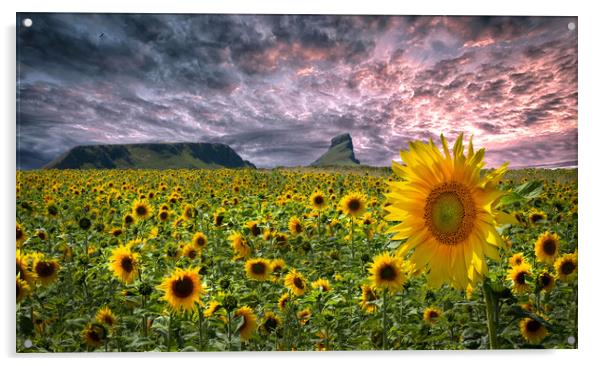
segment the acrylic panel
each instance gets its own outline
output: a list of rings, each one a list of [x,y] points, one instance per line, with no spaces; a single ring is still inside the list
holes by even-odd
[[[16,352],[33,352],[452,350],[551,348],[577,348],[577,206],[577,17],[509,16],[146,14],[92,13],[17,13]]]

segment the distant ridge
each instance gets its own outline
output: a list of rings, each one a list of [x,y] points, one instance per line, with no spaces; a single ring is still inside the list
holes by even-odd
[[[43,167],[45,169],[165,169],[188,168],[256,168],[253,164],[243,159],[231,148],[227,145],[218,143],[141,143],[139,144],[84,145],[75,147]]]
[[[325,153],[309,166],[343,166],[358,165],[361,163],[355,157],[353,147],[352,139],[349,133],[345,133],[337,136],[331,139],[331,144],[327,152]]]

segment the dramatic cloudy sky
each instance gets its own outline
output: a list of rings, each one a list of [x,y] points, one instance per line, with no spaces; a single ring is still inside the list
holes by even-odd
[[[509,160],[512,167],[577,165],[577,19],[565,17],[424,17],[177,15],[79,14],[18,14],[17,155],[20,169],[38,168],[75,145],[88,144],[151,142],[222,142],[230,145],[243,157],[261,167],[307,165],[327,149],[331,138],[346,131],[352,135],[357,158],[364,164],[388,166],[410,139],[424,140],[442,133],[453,139],[460,132],[474,135],[474,144],[487,148],[486,159],[490,167]],[[34,23],[28,28],[18,24],[28,16]]]

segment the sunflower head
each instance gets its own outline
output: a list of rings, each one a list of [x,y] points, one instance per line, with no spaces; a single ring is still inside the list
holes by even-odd
[[[133,282],[137,273],[139,264],[139,254],[132,252],[129,246],[121,246],[114,249],[110,259],[111,263],[110,266],[115,276],[125,283],[129,283]]]
[[[248,277],[252,279],[260,281],[264,281],[269,279],[271,274],[272,268],[269,261],[265,259],[261,258],[255,258],[251,259],[248,259],[245,264],[245,270]]]
[[[277,316],[274,312],[270,311],[266,311],[263,317],[262,322],[260,328],[262,332],[270,334],[275,332],[281,326],[282,322],[279,316]]]
[[[108,306],[102,307],[104,308],[99,309],[97,313],[96,314],[96,319],[99,323],[107,325],[108,327],[112,327],[115,326],[117,319],[116,317]]]
[[[221,307],[221,303],[215,300],[211,300],[209,304],[203,313],[204,317],[208,318],[214,315],[216,311],[218,311]]]
[[[424,322],[430,325],[434,324],[440,319],[442,312],[441,310],[435,307],[429,307],[424,310],[423,314],[423,318]]]
[[[129,214],[124,215],[123,220],[125,226],[127,227],[132,225],[133,223],[134,225],[135,220],[134,216],[132,214],[128,213]]]
[[[23,227],[18,223],[16,223],[16,242],[19,247],[27,238],[27,236]]]
[[[33,263],[32,268],[36,275],[36,279],[43,285],[48,285],[54,282],[58,277],[58,273],[60,266],[57,260],[46,259],[43,257],[38,257]]]
[[[369,270],[371,276],[370,280],[375,287],[382,289],[387,289],[394,292],[400,289],[403,285],[405,281],[405,274],[403,268],[403,262],[401,258],[394,256],[392,256],[387,252],[377,255],[374,259]]]
[[[535,210],[529,213],[529,220],[532,224],[536,224],[546,219],[547,217],[547,215],[542,211]]]
[[[235,311],[234,316],[243,318],[242,322],[237,330],[239,333],[242,340],[248,340],[253,335],[256,330],[257,326],[257,322],[256,317],[252,310],[249,306],[243,306]]]
[[[288,227],[290,232],[294,235],[301,234],[303,231],[303,225],[299,219],[298,217],[294,216],[292,217],[291,217],[288,223]]]
[[[28,283],[17,275],[16,278],[16,302],[18,303],[22,301],[24,299],[31,294],[31,288]]]
[[[312,282],[311,287],[312,285],[312,288],[317,290],[321,292],[328,292],[331,290],[331,286],[329,280],[324,278],[320,278],[317,280]]]
[[[200,254],[200,249],[195,245],[191,243],[187,243],[182,249],[182,255],[189,258],[189,259],[193,260],[199,256]]]
[[[361,216],[364,212],[366,208],[366,200],[364,195],[356,192],[352,192],[343,197],[340,202],[339,205],[343,212],[348,216],[355,218]]]
[[[294,294],[298,296],[302,296],[306,292],[307,288],[307,284],[305,278],[298,272],[294,269],[291,269],[287,274],[284,281],[286,287],[290,289]]]
[[[259,227],[259,223],[256,221],[250,221],[245,224],[246,227],[253,236],[256,237],[260,235],[261,233],[261,228]]]
[[[386,195],[389,205],[384,208],[389,214],[384,219],[400,223],[389,229],[388,233],[394,233],[392,240],[407,240],[398,248],[398,254],[405,255],[411,252],[410,260],[419,269],[425,268],[429,285],[439,288],[445,281],[460,289],[481,280],[488,271],[485,256],[499,260],[498,247],[504,246],[503,240],[495,229],[498,224],[515,222],[513,218],[497,209],[498,200],[506,193],[496,188],[506,169],[506,164],[487,174],[481,174],[484,164],[484,148],[475,153],[471,138],[466,155],[462,133],[450,151],[446,139],[441,135],[443,153],[434,143],[410,142],[408,151],[401,151],[400,155],[405,165],[393,162],[393,172],[403,180],[389,182],[391,192]]]
[[[563,282],[569,283],[574,281],[577,275],[577,270],[578,262],[577,251],[573,252],[575,253],[565,254],[560,257],[555,261],[554,266],[558,279]]]
[[[536,344],[539,343],[547,336],[548,332],[544,325],[536,319],[529,318],[525,318],[520,321],[519,326],[521,334],[526,341],[532,344]]]
[[[313,208],[320,210],[324,209],[326,207],[327,203],[326,197],[322,191],[315,191],[310,197],[310,202]]]
[[[277,259],[275,259],[271,260],[270,265],[271,263],[271,271],[277,273],[281,273],[286,266],[285,260],[279,258]]]
[[[308,308],[304,308],[297,313],[297,318],[298,318],[301,325],[305,325],[310,319],[312,314],[310,309]]]
[[[184,311],[189,312],[195,310],[196,304],[200,303],[200,295],[204,293],[204,290],[200,280],[199,269],[198,267],[185,269],[177,268],[170,276],[165,278],[157,288],[165,293],[163,298],[175,312]]]
[[[285,310],[290,299],[290,295],[287,293],[285,293],[281,295],[278,301],[278,306],[281,311],[283,311]]]
[[[525,258],[523,253],[521,251],[520,253],[516,253],[514,254],[510,257],[508,262],[511,267],[514,267],[522,264],[525,263]]]
[[[241,233],[235,232],[228,237],[231,243],[231,246],[234,252],[234,258],[237,259],[244,258],[248,257],[251,253],[251,249],[247,241]]]
[[[32,256],[24,253],[20,250],[16,250],[16,275],[20,278],[25,281],[31,286],[33,285],[37,277],[35,272],[30,269],[30,263],[32,260]]]
[[[557,234],[548,232],[546,232],[540,235],[537,240],[535,246],[535,253],[538,261],[546,263],[552,265],[555,259],[559,252],[560,242],[559,238]]]
[[[547,271],[543,271],[538,275],[537,280],[536,290],[539,291],[544,291],[549,292],[554,288],[555,284],[555,280],[554,276]]]
[[[207,238],[205,234],[201,232],[198,232],[194,234],[192,238],[191,243],[199,249],[203,249],[207,244]]]
[[[132,207],[132,213],[136,218],[141,219],[145,219],[151,216],[152,214],[152,209],[150,205],[145,201],[144,201],[139,200],[135,201]]]
[[[82,336],[87,346],[92,347],[98,347],[103,345],[107,337],[107,332],[105,328],[102,324],[98,323],[92,323],[87,325],[85,329],[82,332]]]
[[[373,286],[365,284],[361,286],[362,293],[361,300],[361,306],[364,311],[368,313],[373,313],[377,310],[377,305],[372,302],[376,301],[379,298],[377,294],[376,290]]]
[[[508,271],[507,275],[507,279],[513,281],[513,286],[512,290],[516,293],[524,293],[530,290],[529,278],[531,275],[531,268],[527,263],[523,263],[523,264],[513,267]]]

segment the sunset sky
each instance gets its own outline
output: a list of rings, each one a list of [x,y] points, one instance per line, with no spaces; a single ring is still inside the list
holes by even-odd
[[[90,144],[152,142],[221,142],[229,145],[240,155],[260,167],[309,165],[327,149],[333,136],[347,132],[352,135],[356,157],[364,164],[388,167],[410,140],[427,140],[442,133],[452,140],[461,132],[473,136],[474,145],[487,148],[485,159],[491,168],[509,160],[511,167],[538,166],[577,166],[577,17],[285,16],[275,15],[17,14],[17,168],[24,169],[38,168],[75,145]],[[34,24],[30,28],[20,25],[23,18],[31,18]]]

